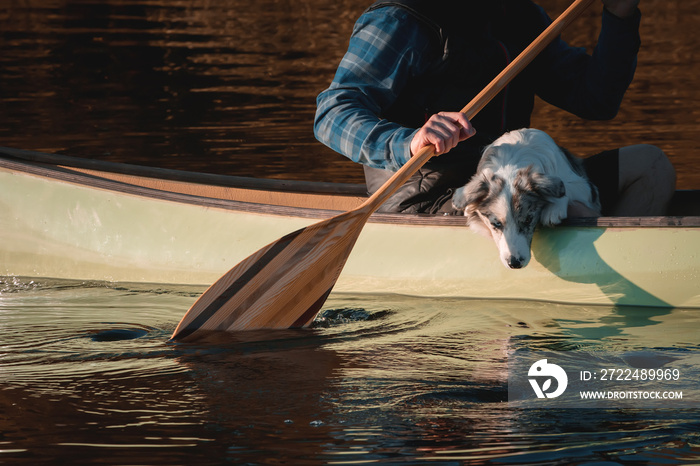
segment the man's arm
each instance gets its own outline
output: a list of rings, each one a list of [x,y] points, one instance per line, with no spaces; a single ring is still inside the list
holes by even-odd
[[[357,162],[373,167],[397,170],[411,158],[410,142],[418,129],[408,128],[381,118],[381,114],[394,102],[412,75],[424,72],[430,64],[431,54],[431,33],[413,17],[400,8],[385,7],[365,14],[356,23],[347,51],[340,64],[330,87],[318,96],[314,130],[316,138],[334,150]]]
[[[546,101],[585,119],[602,120],[614,118],[618,111],[625,93],[633,78],[637,62],[637,54],[640,45],[639,32],[640,13],[636,6],[636,0],[604,0],[606,7],[603,12],[601,30],[596,47],[590,56],[584,49],[571,47],[560,39],[554,42],[537,61],[536,86],[537,94]],[[628,16],[620,17],[610,11],[607,4],[617,12]]]

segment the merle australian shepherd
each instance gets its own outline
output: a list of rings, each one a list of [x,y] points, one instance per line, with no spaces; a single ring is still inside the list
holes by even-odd
[[[549,135],[537,129],[520,129],[505,134],[484,149],[477,171],[468,184],[456,190],[453,199],[454,208],[463,210],[471,229],[492,238],[498,247],[501,261],[507,267],[516,269],[524,267],[529,263],[531,242],[537,224],[549,226],[558,224],[567,217],[568,204],[578,202],[600,215],[600,205],[597,189],[587,178],[580,159],[558,146]]]

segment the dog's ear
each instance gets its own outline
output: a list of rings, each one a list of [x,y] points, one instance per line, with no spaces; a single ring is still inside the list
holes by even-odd
[[[483,172],[475,174],[467,184],[455,190],[452,200],[453,208],[464,211],[468,205],[477,202],[479,202],[486,198],[490,189],[489,180],[493,175],[490,170],[486,170]]]
[[[547,175],[535,172],[531,174],[529,179],[532,191],[534,192],[543,199],[550,202],[556,199],[563,198],[566,194],[566,190],[563,181],[558,176]]]

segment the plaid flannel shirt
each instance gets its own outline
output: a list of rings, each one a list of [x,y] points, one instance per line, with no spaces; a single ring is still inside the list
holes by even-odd
[[[354,161],[372,167],[396,171],[410,159],[410,143],[417,130],[381,118],[382,110],[390,106],[410,79],[428,70],[437,58],[430,48],[430,32],[425,28],[416,26],[417,20],[404,9],[397,7],[387,7],[364,13],[356,22],[347,50],[328,89],[319,94],[313,132],[318,140]],[[546,64],[537,95],[550,103],[586,119],[609,119],[615,115],[636,68],[636,56],[639,46],[638,32],[640,17],[638,11],[634,18],[621,20],[604,11],[602,30],[592,57],[583,49],[571,47],[561,40],[557,40],[537,59]]]

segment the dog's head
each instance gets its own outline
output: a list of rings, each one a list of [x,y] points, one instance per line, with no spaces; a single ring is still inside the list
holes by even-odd
[[[516,269],[524,267],[528,264],[531,256],[530,247],[535,228],[540,221],[545,208],[565,196],[565,187],[563,181],[558,177],[539,173],[533,170],[532,165],[524,168],[495,172],[489,168],[484,168],[474,175],[468,184],[456,190],[453,199],[453,204],[456,209],[463,210],[469,225],[472,229],[493,238],[498,247],[502,263],[507,267]]]

